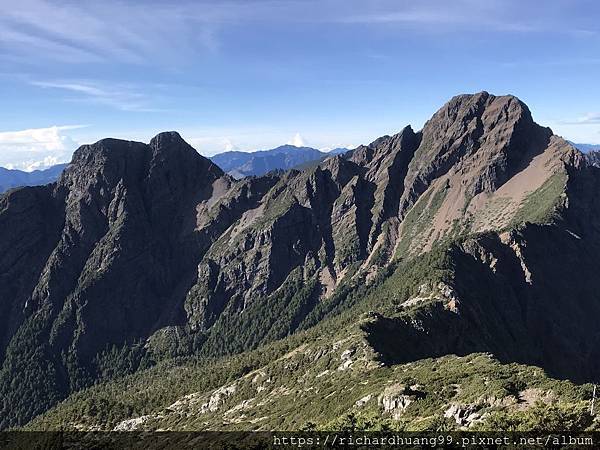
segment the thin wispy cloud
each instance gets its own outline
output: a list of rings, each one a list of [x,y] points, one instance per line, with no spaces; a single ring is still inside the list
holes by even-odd
[[[413,27],[421,32],[443,32],[448,31],[477,32],[482,30],[511,33],[551,32],[588,36],[597,35],[597,29],[588,28],[584,25],[577,27],[564,27],[562,22],[565,16],[535,7],[535,14],[527,14],[527,6],[523,2],[459,0],[454,1],[434,0],[425,2],[383,1],[374,5],[363,2],[362,7],[348,8],[350,12],[338,17],[336,21],[349,24],[383,25],[387,24],[408,27]]]
[[[21,56],[35,55],[34,63],[40,60],[54,60],[84,63],[102,61],[118,61],[137,64],[151,63],[158,60],[170,60],[186,55],[217,51],[219,45],[215,35],[216,26],[223,21],[224,9],[216,4],[191,2],[175,5],[169,2],[125,2],[110,0],[103,2],[57,2],[46,0],[21,0],[17,2],[0,2],[0,39],[8,45],[3,49],[6,54]]]
[[[386,24],[403,26],[423,33],[453,30],[470,33],[484,31],[521,32],[548,31],[589,36],[597,34],[598,28],[585,23],[563,25],[564,15],[549,8],[535,8],[516,1],[433,0],[425,2],[391,1],[366,2],[355,0],[335,0],[305,1],[283,0],[276,2],[267,0],[247,1],[190,1],[172,2],[161,0],[151,2],[108,0],[101,2],[74,2],[43,0],[21,0],[17,2],[0,2],[0,38],[2,58],[29,65],[38,65],[48,61],[60,61],[70,63],[119,63],[157,65],[184,65],[204,55],[220,52],[222,48],[223,32],[235,27],[259,27],[265,24],[315,24],[378,25]]]
[[[589,66],[595,66],[600,65],[600,58],[575,58],[555,60],[542,60],[529,57],[517,60],[505,61],[499,62],[499,66],[506,68],[521,68],[525,67],[530,68],[538,68],[542,67],[557,68],[566,67]]]
[[[39,37],[32,34],[2,26],[2,23],[0,19],[0,42],[3,42],[8,48],[2,59],[8,59],[19,63],[34,64],[44,59],[44,55],[51,56],[52,59],[65,63],[89,63],[98,62],[102,60],[99,56],[89,51],[56,41],[50,40],[44,37]],[[30,59],[33,54],[37,55],[34,60]]]
[[[492,27],[492,29],[499,31],[529,32],[539,30],[538,27],[529,24],[515,23],[511,23],[500,20],[491,20],[487,14],[474,14],[474,12],[465,15],[460,12],[445,10],[422,10],[418,11],[391,11],[386,13],[359,15],[345,17],[340,19],[340,22],[359,24],[399,24],[419,26],[428,26],[427,30],[445,31],[449,29],[462,30],[470,28],[472,30]]]
[[[141,112],[159,112],[164,110],[150,106],[151,101],[148,95],[137,91],[135,87],[124,85],[109,85],[91,81],[32,81],[31,84],[40,88],[61,90],[76,95],[65,99],[72,101],[85,101],[102,105],[117,109],[122,111]]]
[[[576,125],[585,125],[600,124],[600,112],[591,112],[573,120],[568,120],[561,122],[565,124]]]

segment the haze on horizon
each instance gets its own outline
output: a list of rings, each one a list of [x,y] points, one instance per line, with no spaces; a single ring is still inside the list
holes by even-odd
[[[386,0],[363,2],[358,0],[204,1],[107,1],[82,4],[73,0],[25,0],[0,3],[0,92],[4,103],[0,116],[0,166],[32,170],[69,160],[75,147],[107,136],[146,141],[161,130],[176,130],[202,154],[209,155],[231,149],[260,150],[291,142],[318,148],[351,147],[397,131],[409,123],[417,130],[432,113],[453,95],[486,90],[494,94],[515,94],[529,105],[536,121],[574,142],[600,143],[600,95],[596,76],[600,65],[600,5],[590,0],[509,1],[439,0],[420,2]]]

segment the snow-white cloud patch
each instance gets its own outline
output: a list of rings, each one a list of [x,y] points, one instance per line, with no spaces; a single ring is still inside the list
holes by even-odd
[[[239,150],[239,149],[229,138],[225,138],[227,139],[224,139],[223,148],[226,152]]]
[[[65,126],[54,126],[46,128],[37,128],[15,131],[0,132],[0,166],[8,168],[30,171],[38,169],[43,169],[68,160],[78,145],[69,135],[65,134],[66,131],[84,127],[84,125],[69,125]]]
[[[287,142],[288,145],[292,145],[298,147],[302,147],[306,146],[306,142],[305,141],[300,134],[301,133],[296,133],[292,140],[291,140]]]

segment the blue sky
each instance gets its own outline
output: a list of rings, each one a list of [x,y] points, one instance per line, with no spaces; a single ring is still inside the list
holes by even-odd
[[[1,0],[0,9],[0,165],[31,170],[69,159],[75,147],[107,136],[146,141],[162,130],[177,130],[202,154],[209,155],[229,149],[258,150],[294,141],[319,148],[357,145],[400,130],[407,123],[418,129],[431,114],[453,95],[486,90],[495,94],[515,93],[530,106],[536,120],[563,136],[577,142],[600,143],[600,4],[596,1],[459,0],[413,1],[392,0],[134,1]]]

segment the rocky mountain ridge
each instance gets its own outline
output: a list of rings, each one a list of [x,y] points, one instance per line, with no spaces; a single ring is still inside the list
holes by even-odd
[[[307,169],[236,180],[198,153],[173,132],[159,134],[148,144],[107,139],[80,148],[56,184],[16,190],[0,197],[0,223],[6,232],[0,238],[1,358],[0,391],[5,399],[0,417],[2,427],[24,423],[81,388],[150,366],[165,358],[195,355],[205,359],[242,352],[305,330],[362,303],[361,286],[377,286],[396,269],[402,282],[386,289],[387,306],[378,305],[368,322],[361,324],[367,344],[381,364],[394,365],[427,357],[490,351],[504,361],[538,364],[557,376],[586,379],[595,376],[598,327],[593,320],[600,303],[591,279],[600,267],[596,250],[600,243],[597,201],[598,173],[573,146],[534,122],[528,109],[518,98],[483,93],[453,97],[417,133],[410,127]],[[409,276],[406,267],[419,258],[422,272]]]
[[[591,165],[596,167],[600,167],[600,151],[596,150],[589,150],[585,155],[587,162]]]

